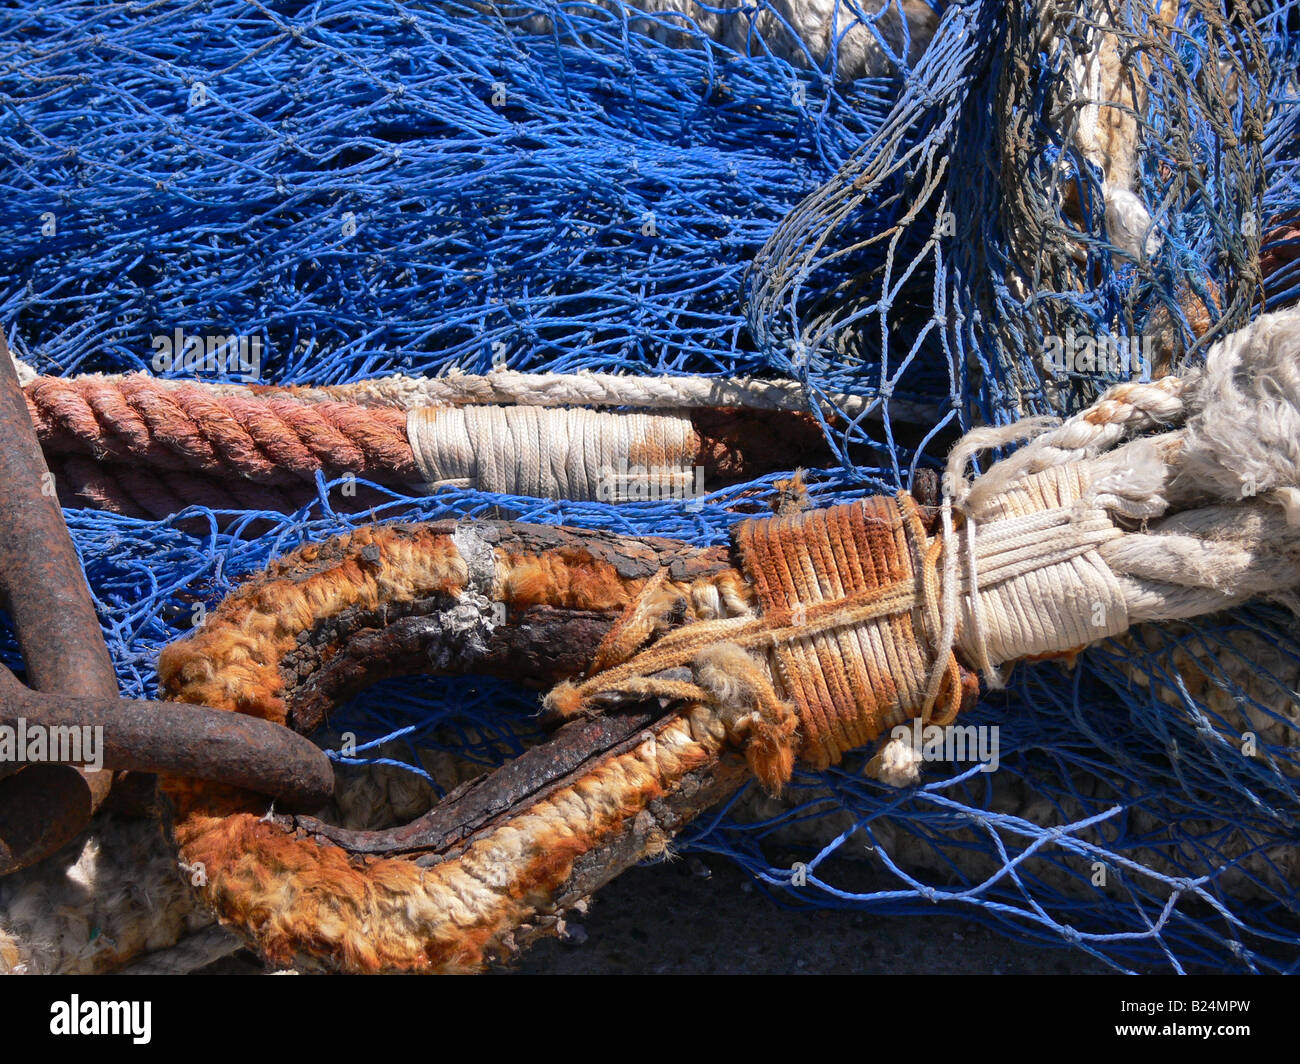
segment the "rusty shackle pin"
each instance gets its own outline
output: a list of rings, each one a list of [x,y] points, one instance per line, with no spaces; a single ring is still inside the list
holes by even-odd
[[[325,754],[309,741],[276,724],[196,706],[120,699],[116,677],[73,543],[63,518],[4,336],[0,332],[0,598],[14,623],[32,691],[25,688],[6,670],[0,673],[0,725],[51,728],[102,727],[102,763],[106,769],[134,769],[203,778],[269,794],[300,809],[320,806],[332,791],[333,770]],[[40,861],[82,833],[112,787],[112,771],[97,772],[49,759],[34,764],[0,765],[0,876]]]

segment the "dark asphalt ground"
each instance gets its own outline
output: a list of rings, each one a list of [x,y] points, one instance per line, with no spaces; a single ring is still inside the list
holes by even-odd
[[[1079,951],[1025,945],[957,916],[937,915],[890,917],[840,910],[784,910],[755,890],[745,873],[728,861],[687,858],[668,863],[633,868],[600,892],[587,916],[570,920],[571,939],[540,942],[507,970],[530,974],[1024,974],[1039,975],[1103,973],[1110,970]]]

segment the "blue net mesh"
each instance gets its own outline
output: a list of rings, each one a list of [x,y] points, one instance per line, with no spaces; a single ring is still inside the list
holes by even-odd
[[[150,369],[153,335],[219,332],[260,337],[264,381],[338,383],[395,372],[600,369],[641,373],[776,373],[800,378],[818,395],[845,393],[876,400],[862,417],[826,426],[839,463],[809,478],[817,503],[906,486],[970,425],[1079,408],[1113,378],[1048,372],[1042,338],[1068,331],[1153,337],[1158,371],[1196,361],[1216,336],[1300,295],[1297,146],[1300,4],[1181,5],[1175,27],[1158,28],[1142,3],[1073,5],[1052,24],[1019,0],[905,6],[910,18],[939,16],[929,48],[899,46],[873,4],[839,3],[835,33],[873,31],[886,60],[872,75],[845,77],[837,51],[739,31],[736,10],[699,6],[695,18],[632,15],[619,4],[207,3],[122,5],[52,1],[0,11],[0,225],[9,265],[0,278],[0,320],[18,354],[48,374]],[[801,773],[780,808],[744,795],[697,822],[678,844],[738,860],[778,903],[923,914],[940,905],[1036,943],[1076,947],[1120,968],[1295,970],[1299,962],[1296,696],[1300,646],[1287,619],[1263,607],[1116,639],[1088,650],[1071,670],[1050,662],[1017,668],[1006,691],[987,694],[968,722],[1000,727],[1000,769],[930,764],[923,786],[898,792],[864,776],[862,755],[825,774]],[[157,523],[88,510],[67,511],[126,695],[152,694],[156,653],[273,556],[364,522],[493,515],[722,544],[745,501],[774,497],[776,475],[685,503],[603,505],[448,490],[419,499],[376,487],[381,502],[362,516],[335,510],[339,486],[320,480],[316,500],[295,514],[191,511]],[[416,751],[441,746],[483,765],[500,762],[536,734],[536,696],[501,682],[399,680],[352,702],[334,723],[361,744],[346,760],[420,764]],[[1117,248],[1108,229],[1105,175],[1077,146],[1069,73],[1101,26],[1137,50],[1135,191],[1160,237],[1136,257]],[[791,5],[754,5],[788,28]],[[1256,756],[1241,753],[1243,725],[1259,732]],[[792,883],[791,854],[807,867],[807,884]]]

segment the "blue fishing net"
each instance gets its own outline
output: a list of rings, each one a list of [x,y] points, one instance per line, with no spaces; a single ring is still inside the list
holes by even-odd
[[[46,374],[152,369],[153,336],[212,332],[259,337],[265,383],[339,383],[387,374],[491,369],[793,375],[823,398],[846,394],[875,400],[863,415],[826,425],[838,461],[809,479],[816,503],[905,487],[969,426],[1079,408],[1111,380],[1105,373],[1052,374],[1043,367],[1043,337],[1068,331],[1153,336],[1168,369],[1196,361],[1216,336],[1299,296],[1297,143],[1300,5],[1181,5],[1175,27],[1159,29],[1142,3],[1074,5],[1046,35],[1035,3],[989,0],[933,5],[940,24],[919,59],[880,32],[888,62],[868,77],[842,77],[835,50],[778,46],[759,33],[714,40],[687,18],[632,13],[617,3],[52,3],[0,10],[0,236],[0,321],[18,355]],[[1121,969],[1294,971],[1300,961],[1297,754],[1285,712],[1300,645],[1285,617],[1263,606],[1103,643],[1066,666],[1023,665],[967,719],[1000,729],[1000,768],[931,764],[920,787],[896,791],[865,776],[861,755],[826,773],[800,773],[780,810],[743,795],[698,821],[676,845],[741,862],[776,903],[924,915],[939,906],[1036,943],[1081,949]],[[367,522],[490,515],[723,544],[742,506],[775,497],[777,474],[686,502],[609,505],[500,496],[456,488],[417,498],[382,488],[372,511],[347,513],[335,482],[295,514],[190,511],[156,523],[90,510],[66,511],[126,695],[154,693],[156,653],[273,556]],[[333,723],[360,742],[342,761],[420,764],[416,751],[441,746],[487,766],[512,755],[536,732],[536,693],[477,678],[395,681],[350,703]],[[1069,70],[1101,26],[1141,51],[1135,191],[1160,234],[1146,255],[1124,255],[1107,230],[1103,173],[1073,144]],[[836,33],[878,21],[875,5],[843,2]],[[1257,756],[1240,753],[1241,717],[1261,723]]]

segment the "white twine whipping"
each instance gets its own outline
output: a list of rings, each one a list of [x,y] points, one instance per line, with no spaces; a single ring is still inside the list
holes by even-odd
[[[547,498],[618,501],[641,485],[643,497],[681,496],[692,483],[699,441],[688,416],[536,407],[469,406],[414,409],[408,414],[408,438],[426,486],[473,486],[482,491]]]

